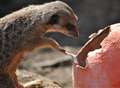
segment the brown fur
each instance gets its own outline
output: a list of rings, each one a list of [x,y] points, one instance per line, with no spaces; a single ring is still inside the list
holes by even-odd
[[[15,72],[17,67],[21,60],[22,56],[23,55],[25,51],[29,51],[37,47],[47,46],[52,46],[52,47],[62,51],[65,51],[59,47],[59,44],[53,40],[45,38],[44,39],[44,35],[48,30],[49,32],[49,28],[47,28],[48,24],[47,23],[52,15],[59,12],[60,13],[65,13],[66,15],[73,16],[74,18],[74,13],[70,7],[64,3],[59,1],[55,1],[57,2],[53,2],[46,4],[42,5],[30,6],[22,9],[4,17],[0,19],[0,74],[6,74],[11,78],[11,86],[12,84],[12,83],[16,83],[16,87],[17,85],[16,81],[17,83]],[[14,88],[12,87],[0,87],[3,88]],[[67,36],[67,31],[66,34]],[[51,26],[52,28],[52,25]],[[1,76],[3,75],[0,75]]]

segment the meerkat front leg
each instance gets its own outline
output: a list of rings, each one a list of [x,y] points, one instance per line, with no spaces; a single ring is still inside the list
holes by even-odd
[[[16,74],[16,70],[19,65],[19,64],[21,60],[22,57],[23,59],[22,54],[22,52],[20,53],[13,58],[14,62],[13,60],[13,63],[8,66],[7,72],[15,85],[15,88],[25,88],[23,86],[18,83],[17,75]]]
[[[19,83],[18,82],[17,76],[15,72],[11,73],[10,75],[14,82],[15,86],[15,88],[24,88],[24,86],[23,86]]]

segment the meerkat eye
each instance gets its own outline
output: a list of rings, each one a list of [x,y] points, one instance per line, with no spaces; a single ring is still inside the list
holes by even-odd
[[[59,18],[61,18],[57,15],[53,15],[50,19],[49,24],[53,24],[52,25],[54,24],[58,24],[59,22]]]

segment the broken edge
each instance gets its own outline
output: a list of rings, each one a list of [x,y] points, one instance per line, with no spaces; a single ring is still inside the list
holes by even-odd
[[[110,26],[107,27],[105,27],[105,28],[100,30],[96,33],[94,33],[95,35],[88,40],[89,41],[85,43],[83,47],[79,50],[76,56],[77,60],[76,61],[78,65],[82,68],[85,68],[86,67],[86,63],[87,55],[89,52],[102,47],[101,46],[100,44],[104,39],[105,38],[107,37],[110,31]]]

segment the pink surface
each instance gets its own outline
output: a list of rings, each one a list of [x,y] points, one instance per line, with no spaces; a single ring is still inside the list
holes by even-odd
[[[119,24],[115,24],[110,27],[111,31],[107,37],[105,38],[101,44],[102,48],[98,49],[95,50],[88,53],[87,62],[86,68],[80,68],[80,66],[76,64],[78,63],[73,63],[73,80],[74,88],[120,88],[120,22]]]

